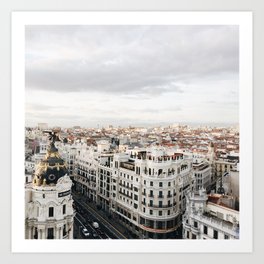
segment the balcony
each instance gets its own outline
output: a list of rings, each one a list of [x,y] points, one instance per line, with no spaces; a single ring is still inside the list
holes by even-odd
[[[196,235],[200,233],[200,231],[198,227],[197,225],[197,227],[193,226],[191,226],[191,229],[192,233],[196,234]]]
[[[191,229],[191,225],[189,223],[185,222],[183,222],[183,225],[184,229],[188,230],[189,232]]]
[[[157,205],[151,204],[153,205],[149,204],[148,203],[148,207],[155,208],[156,209],[160,209],[158,208],[163,209],[167,209],[172,207],[174,205],[165,205],[159,206],[161,205]]]
[[[120,192],[119,190],[119,194],[123,195],[131,199],[133,199],[132,195],[129,195],[123,192]]]
[[[206,215],[198,215],[192,214],[191,217],[199,222],[202,222],[207,225],[210,226],[215,229],[219,229],[237,238],[239,238],[239,229],[235,230],[233,224],[230,223],[223,220],[221,220],[212,216],[210,217]]]

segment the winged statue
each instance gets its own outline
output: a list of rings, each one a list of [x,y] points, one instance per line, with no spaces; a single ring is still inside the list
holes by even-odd
[[[57,141],[61,141],[60,137],[59,136],[57,131],[47,130],[43,130],[43,133],[45,133],[49,134],[48,139],[54,143]]]

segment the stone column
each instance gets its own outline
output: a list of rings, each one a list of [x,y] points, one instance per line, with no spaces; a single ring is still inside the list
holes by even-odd
[[[40,229],[41,237],[41,239],[46,239],[46,229],[44,228],[45,229]]]
[[[63,227],[60,227],[60,239],[63,239]]]
[[[56,230],[55,239],[59,239],[60,237],[59,238],[60,234],[60,231],[58,226],[56,226]]]
[[[153,225],[154,229],[157,229],[157,225],[158,227],[157,222],[155,219]]]
[[[27,235],[27,239],[31,239],[32,235],[32,227],[30,226],[28,226]]]
[[[68,235],[68,239],[73,239],[73,223],[70,223],[68,226],[69,229],[67,230],[69,230]]]

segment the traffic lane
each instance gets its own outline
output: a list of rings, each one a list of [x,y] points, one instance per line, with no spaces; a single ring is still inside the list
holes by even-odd
[[[125,239],[127,238],[110,223],[105,219],[97,212],[94,209],[84,202],[84,199],[78,199],[75,195],[74,199],[81,214],[85,216],[88,220],[89,221],[95,221],[100,223],[101,225],[101,229],[104,229],[104,231],[107,234],[108,238],[114,239],[118,238]]]
[[[77,214],[77,220],[78,218],[80,222],[82,222],[83,227],[86,228],[91,235],[92,238],[97,239],[102,239],[100,235],[97,232],[97,231],[91,224],[87,223],[87,222],[83,216],[79,213],[77,211],[76,216]]]
[[[78,199],[77,202],[82,208],[82,213],[86,214],[84,212],[85,209],[87,212],[86,217],[90,217],[91,218],[90,221],[93,221],[100,222],[102,228],[107,234],[109,239],[109,237],[112,239],[120,238],[122,239],[126,238],[123,234],[118,231],[112,224],[107,221],[95,210],[88,205],[81,199],[80,202]],[[95,216],[96,213],[97,219]],[[93,215],[92,213],[93,211]]]
[[[89,212],[87,208],[83,208],[83,205],[79,204],[80,205],[75,208],[80,212],[78,212],[78,216],[81,217],[83,222],[86,227],[88,227],[93,230],[93,234],[96,239],[96,233],[100,238],[104,239],[108,239],[110,238],[113,239],[117,238],[111,234],[109,234],[109,230],[108,230],[104,227],[103,223],[96,218]],[[97,222],[100,223],[99,228],[94,228],[92,225],[93,222]],[[79,208],[79,206],[82,206],[82,209]],[[82,212],[82,216],[81,214]]]
[[[80,214],[76,213],[75,217],[76,223],[76,225],[77,231],[76,231],[78,235],[76,236],[80,239],[92,239],[101,238],[94,233],[96,233],[95,230],[94,230],[90,227],[87,228],[87,227],[83,222],[81,218],[82,218]],[[83,228],[86,228],[90,234],[91,235],[87,237],[86,238],[82,232]],[[91,229],[88,229],[89,228]]]

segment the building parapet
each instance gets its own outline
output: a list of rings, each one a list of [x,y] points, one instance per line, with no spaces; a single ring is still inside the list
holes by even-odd
[[[230,224],[222,220],[212,217],[210,217],[203,215],[190,214],[190,217],[205,224],[209,225],[215,229],[219,230],[220,231],[224,231],[228,233],[237,238],[239,237],[239,233],[237,227],[234,225],[230,223]]]

